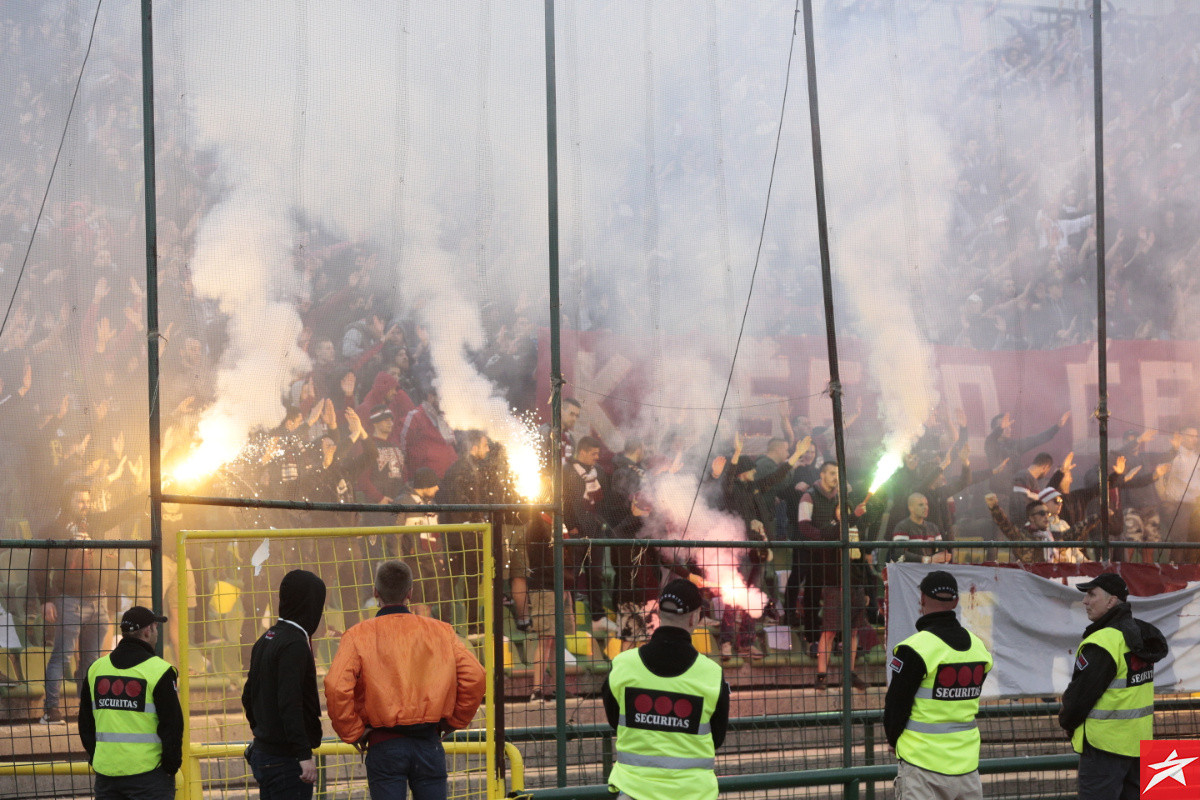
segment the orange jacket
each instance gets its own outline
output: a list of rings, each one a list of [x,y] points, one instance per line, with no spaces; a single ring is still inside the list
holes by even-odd
[[[333,727],[342,740],[352,744],[361,738],[367,729],[443,722],[457,730],[469,725],[483,699],[486,675],[480,663],[448,624],[392,606],[381,610],[377,616],[354,625],[342,636],[338,650],[324,681],[328,714]]]

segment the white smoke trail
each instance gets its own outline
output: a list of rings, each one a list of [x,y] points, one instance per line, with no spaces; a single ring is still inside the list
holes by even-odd
[[[949,225],[949,190],[954,177],[950,143],[926,98],[915,96],[915,86],[902,80],[904,67],[916,54],[899,50],[885,10],[883,16],[852,27],[850,39],[858,56],[851,65],[831,57],[817,66],[822,85],[837,87],[838,91],[821,94],[833,269],[860,332],[869,345],[869,374],[878,385],[885,436],[884,447],[891,471],[920,435],[937,399],[932,350],[919,312],[936,299],[936,274]]]

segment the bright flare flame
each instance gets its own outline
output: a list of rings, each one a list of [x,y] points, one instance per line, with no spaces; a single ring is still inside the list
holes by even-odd
[[[899,468],[903,462],[902,454],[895,452],[886,452],[878,463],[874,477],[868,491],[869,494],[874,494]]]
[[[208,476],[237,457],[244,443],[239,442],[233,426],[220,417],[206,417],[198,424],[200,443],[185,459],[169,471],[170,478],[182,484],[194,483]]]
[[[499,431],[492,435],[505,446],[512,486],[519,496],[530,503],[544,499],[542,451],[537,425],[532,419],[517,419],[509,418],[498,425]]]
[[[521,440],[509,452],[509,464],[514,488],[521,497],[528,501],[537,501],[542,494],[541,463],[539,450],[535,444]]]
[[[726,605],[743,609],[752,617],[760,619],[769,601],[766,595],[755,587],[747,585],[734,566],[736,562],[737,552],[733,550],[717,549],[713,553],[715,563],[703,565],[706,573],[712,577],[708,579],[699,579],[702,586],[715,591]]]

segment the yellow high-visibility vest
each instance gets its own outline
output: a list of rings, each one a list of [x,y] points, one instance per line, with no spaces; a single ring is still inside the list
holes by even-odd
[[[1117,628],[1106,627],[1092,633],[1081,642],[1079,650],[1090,643],[1101,647],[1113,658],[1117,668],[1116,677],[1088,714],[1084,722],[1072,732],[1072,744],[1075,752],[1082,753],[1085,739],[1094,747],[1115,754],[1136,757],[1140,754],[1140,741],[1153,739],[1154,671],[1153,664],[1141,660],[1130,651],[1121,632]]]
[[[171,668],[170,664],[156,655],[131,668],[121,669],[114,667],[109,656],[103,656],[90,666],[88,676],[96,733],[96,749],[91,763],[97,773],[112,777],[134,775],[151,771],[161,765],[162,744],[157,732],[158,720],[154,702],[154,692],[159,682]]]
[[[668,678],[657,676],[645,667],[637,649],[619,655],[613,662],[609,677],[609,686],[619,706],[615,762],[609,777],[610,785],[638,800],[669,797],[681,800],[714,800],[719,792],[714,771],[715,749],[711,735],[710,720],[721,693],[723,674],[720,665],[701,654],[683,675]]]
[[[965,651],[955,650],[932,632],[921,631],[900,643],[913,649],[923,660],[927,670],[913,701],[910,718],[896,745],[897,756],[907,762],[926,770],[951,775],[968,774],[979,768],[980,735],[976,721],[983,682],[992,667],[992,658],[980,638],[968,632],[972,645]]]

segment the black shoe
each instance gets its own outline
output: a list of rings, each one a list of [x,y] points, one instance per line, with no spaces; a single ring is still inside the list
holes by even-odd
[[[868,684],[853,671],[850,673],[851,683],[854,689],[865,692],[868,688]]]
[[[828,689],[827,678],[826,673],[816,673],[814,684],[814,688],[820,690]]]
[[[518,631],[524,632],[528,632],[532,630],[533,626],[532,620],[528,618],[516,620],[515,626]]]

